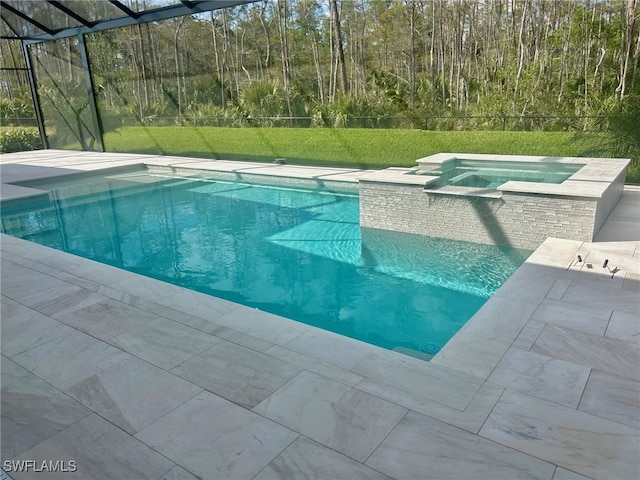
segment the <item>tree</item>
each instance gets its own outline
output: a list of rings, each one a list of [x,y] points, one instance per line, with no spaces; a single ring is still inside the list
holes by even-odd
[[[331,21],[334,35],[334,46],[336,66],[336,74],[340,80],[341,94],[346,95],[348,91],[347,77],[343,46],[343,40],[341,30],[341,26],[338,8],[337,4],[337,0],[329,0]]]
[[[285,94],[287,116],[301,111],[300,102],[304,100],[306,112],[339,112],[350,115],[448,115],[521,116],[517,128],[585,128],[586,120],[526,123],[530,115],[599,115],[606,100],[615,96],[624,104],[629,96],[640,94],[640,37],[638,25],[639,0],[263,0],[254,4],[87,35],[94,82],[105,86],[99,97],[101,113],[121,122],[159,123],[188,114],[199,116],[204,111],[232,116],[228,107],[236,105],[244,90],[257,83],[278,79]],[[57,61],[55,57],[37,53],[50,48],[43,44],[29,47],[52,78],[69,78],[75,74],[73,62]],[[72,58],[73,42],[66,39],[58,41],[59,58]],[[478,120],[477,125],[487,128],[499,125],[491,120]],[[3,61],[11,62],[11,51],[2,46]],[[82,8],[99,8],[102,2],[83,2]],[[39,1],[29,6],[39,13]]]
[[[620,58],[620,82],[616,90],[620,97],[620,100],[624,98],[626,91],[626,81],[629,70],[629,65],[631,62],[633,57],[634,35],[638,5],[637,0],[627,0],[626,17],[624,24],[625,27],[622,32],[622,37],[623,53]],[[636,66],[638,56],[636,51]],[[640,42],[640,37],[637,41]]]

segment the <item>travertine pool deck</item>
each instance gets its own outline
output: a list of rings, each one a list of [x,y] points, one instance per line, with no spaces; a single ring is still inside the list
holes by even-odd
[[[2,312],[1,335],[1,460],[20,460],[77,462],[76,473],[9,473],[12,478],[145,479],[295,479],[554,479],[640,479],[640,188],[626,187],[623,196],[594,243],[549,238],[443,349],[429,363],[227,301],[211,297],[4,235],[0,236]],[[362,171],[202,161],[198,159],[59,151],[52,150],[1,156],[2,199],[16,198],[30,192],[12,182],[142,162],[168,166],[187,164],[230,171],[257,170],[272,174],[355,181]],[[618,270],[613,277],[602,265],[605,258]]]

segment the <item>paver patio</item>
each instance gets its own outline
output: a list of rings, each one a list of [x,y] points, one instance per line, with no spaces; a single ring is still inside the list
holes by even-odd
[[[3,463],[20,460],[77,462],[76,472],[58,473],[8,472],[11,478],[148,479],[294,478],[351,479],[637,479],[640,475],[640,188],[629,186],[594,243],[548,238],[430,363],[289,320],[4,235],[0,236],[2,312],[1,449]],[[176,166],[187,164],[230,171],[239,170],[315,178],[357,179],[359,171],[219,162],[179,158],[49,150],[2,155],[2,199],[17,198],[30,190],[10,182],[142,162]],[[620,269],[613,278],[601,268],[604,258]],[[575,264],[578,253],[585,261]]]

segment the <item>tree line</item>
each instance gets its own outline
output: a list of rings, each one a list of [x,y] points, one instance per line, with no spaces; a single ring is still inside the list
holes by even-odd
[[[348,126],[354,117],[401,117],[409,120],[422,116],[477,116],[478,127],[491,126],[498,116],[541,117],[540,129],[588,128],[585,119],[614,114],[640,93],[640,0],[262,0],[248,5],[87,35],[88,51],[102,115],[106,124],[130,121],[149,125],[169,118],[180,123],[217,124],[273,124],[281,117],[308,117],[313,125]],[[69,39],[32,46],[39,82],[49,90],[51,102],[65,103],[57,97],[81,95],[83,80],[76,55],[77,40]],[[130,0],[134,7],[145,6],[145,0]]]

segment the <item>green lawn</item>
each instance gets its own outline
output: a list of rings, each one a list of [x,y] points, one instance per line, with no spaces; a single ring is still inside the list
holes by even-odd
[[[186,127],[123,127],[104,136],[106,150],[113,152],[129,152],[187,156],[206,158],[271,162],[278,157],[286,158],[287,163],[298,164],[358,167],[415,166],[418,158],[441,152],[536,155],[555,156],[583,156],[591,145],[573,140],[573,133],[563,132],[442,131],[357,129],[249,128]]]

